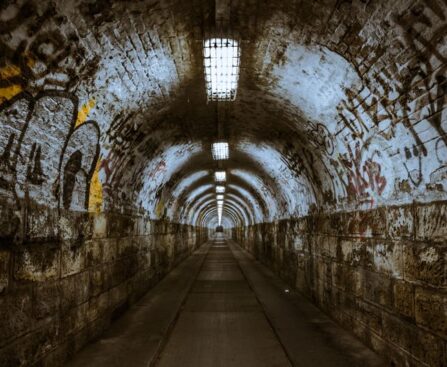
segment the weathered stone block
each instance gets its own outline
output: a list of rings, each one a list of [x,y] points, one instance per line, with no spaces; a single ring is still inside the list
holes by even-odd
[[[62,240],[66,242],[71,242],[79,245],[82,242],[86,239],[91,238],[91,226],[88,215],[82,212],[75,212],[61,211],[59,216],[58,225],[59,235]]]
[[[424,362],[431,366],[445,366],[444,351],[444,347],[442,339],[435,336],[402,319],[387,313],[383,313],[383,338],[399,346],[419,360]]]
[[[87,313],[89,305],[87,301],[70,309],[64,314],[63,313],[62,326],[61,331],[64,338],[68,337],[67,336],[75,334],[81,330],[86,326],[88,322]]]
[[[132,237],[125,237],[117,239],[117,247],[118,255],[117,253],[118,258],[123,257],[135,255],[139,250],[140,246],[139,247],[139,242],[136,238]]]
[[[403,253],[402,244],[398,242],[390,242],[374,241],[374,239],[371,243],[373,247],[374,255],[373,270],[377,272],[385,274],[385,275],[393,278],[398,279],[403,277]]]
[[[335,259],[337,254],[338,237],[332,236],[322,236],[321,235],[319,244],[320,246],[320,252],[321,256],[329,257],[330,258]]]
[[[88,268],[89,267],[95,266],[99,264],[103,261],[103,242],[97,239],[93,239],[91,240],[86,241],[85,246],[85,264]]]
[[[61,290],[62,294],[61,303],[61,312],[64,313],[73,308],[87,301],[89,297],[89,274],[88,270],[65,278],[61,280]]]
[[[117,245],[117,240],[114,238],[107,238],[109,239],[104,239],[100,240],[101,242],[102,249],[103,263],[107,263],[114,262],[117,258],[117,252],[118,254]]]
[[[412,239],[414,238],[414,228],[413,205],[405,205],[407,206],[393,207],[388,207],[386,214],[388,234],[392,239],[397,239],[401,238]]]
[[[435,286],[442,286],[447,284],[447,254],[447,246],[439,244],[405,244],[403,248],[404,260],[404,276],[406,280],[426,283]]]
[[[58,343],[58,336],[60,335],[59,324],[56,319],[53,321],[43,325],[39,328],[4,348],[0,350],[0,360],[3,366],[28,366],[32,362],[40,360],[47,352],[55,348]]]
[[[393,285],[391,279],[383,276],[383,275],[368,271],[364,271],[364,284],[365,298],[374,303],[391,308],[392,308],[393,304]]]
[[[348,293],[358,297],[363,297],[364,291],[364,271],[357,268],[344,268],[343,272],[344,276],[343,278],[344,286],[345,291]]]
[[[107,314],[107,311],[109,307],[109,294],[110,293],[106,292],[90,299],[88,303],[86,316],[89,323],[93,322],[97,319]]]
[[[31,330],[37,326],[34,321],[32,305],[32,290],[30,285],[25,287],[17,288],[12,292],[6,295],[0,296],[0,346],[5,345],[10,339],[19,337],[21,335]]]
[[[394,296],[394,307],[397,312],[405,316],[410,318],[414,318],[414,287],[412,284],[402,280],[395,281],[393,286]]]
[[[350,236],[358,236],[363,238],[368,237],[385,237],[386,231],[386,211],[383,207],[368,211],[359,211],[348,213],[343,213],[343,218],[344,218],[342,234]]]
[[[441,203],[435,203],[428,205],[420,205],[416,207],[416,239],[420,240],[439,241],[444,241],[447,237],[447,204],[443,202]]]
[[[415,314],[416,322],[442,335],[447,336],[447,292],[434,291],[418,287],[416,288],[415,303]]]
[[[349,239],[341,239],[340,244],[342,259],[347,265],[352,266],[361,266],[363,262],[364,256],[366,250],[364,241]]]
[[[383,323],[382,308],[380,307],[358,299],[353,307],[356,311],[355,314],[358,319],[362,323],[367,326],[367,330],[370,332],[371,331],[378,335],[382,335],[383,330]]]
[[[138,258],[139,262],[138,267],[143,270],[148,268],[150,267],[152,262],[151,259],[151,254],[150,250],[146,249],[145,251],[141,251],[138,256]]]
[[[25,236],[25,241],[36,242],[42,242],[57,241],[59,234],[59,229],[57,223],[58,214],[56,210],[52,209],[45,208],[38,206],[39,207],[32,206],[27,213],[26,229]]]
[[[128,294],[128,290],[127,283],[122,283],[117,286],[110,289],[109,296],[109,306],[113,309],[115,309],[121,305],[126,301]]]
[[[100,266],[90,268],[89,273],[89,280],[90,282],[89,287],[90,295],[94,297],[98,295],[106,290],[106,283],[104,279],[104,274]]]
[[[43,244],[41,245],[36,245],[29,248],[23,248],[15,252],[14,257],[14,277],[16,280],[35,281],[44,281],[56,278],[60,276],[60,250],[52,245],[50,244]]]
[[[84,270],[85,266],[86,259],[85,252],[85,244],[81,244],[71,245],[65,242],[61,247],[61,277],[64,277],[79,273]]]
[[[107,223],[108,225],[107,219],[107,215],[104,213],[93,214],[93,219],[92,238],[103,238],[107,237]]]
[[[344,266],[340,263],[334,263],[336,262],[332,263],[332,272],[331,270],[332,278],[332,284],[333,286],[344,290],[345,286],[344,279]]]
[[[59,282],[58,280],[52,282],[38,283],[33,288],[33,317],[36,319],[40,319],[51,316],[55,317],[59,311],[60,299],[60,294],[61,294]]]
[[[122,215],[114,213],[115,214],[109,214],[108,219],[108,227],[107,225],[108,233],[108,237],[124,237],[131,236],[136,234],[135,225],[134,223],[135,219],[131,216]]]
[[[4,251],[0,250],[0,296],[7,288],[9,283],[10,271],[10,263],[11,255],[10,251]]]
[[[0,209],[0,246],[11,244],[16,242],[20,242],[23,240],[24,224],[21,214],[16,208],[8,207],[4,202]]]

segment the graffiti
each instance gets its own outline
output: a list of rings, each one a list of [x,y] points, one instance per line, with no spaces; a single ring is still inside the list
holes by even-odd
[[[405,147],[405,151],[406,159],[408,160],[412,158],[412,157],[416,157],[418,161],[418,168],[416,169],[410,170],[406,161],[403,164],[405,169],[408,175],[408,178],[412,183],[415,187],[417,187],[421,184],[423,180],[422,167],[422,154],[416,146],[414,144],[413,148],[413,152],[407,147]]]
[[[78,101],[75,96],[59,91],[46,91],[39,94],[34,98],[26,93],[22,93],[0,107],[0,171],[2,179],[0,181],[0,195],[8,196],[12,195],[19,199],[28,199],[40,204],[74,210],[84,210],[88,207],[89,197],[89,185],[99,156],[99,127],[95,121],[86,121],[76,126],[78,115]]]
[[[149,177],[152,178],[159,174],[166,172],[167,168],[166,162],[163,159],[158,162],[157,163],[153,170],[149,173]]]
[[[435,144],[435,149],[436,155],[438,162],[442,165],[446,165],[447,163],[447,145],[442,137],[441,137],[439,138],[438,138]]]
[[[359,74],[361,84],[345,91],[345,96],[337,107],[338,119],[336,136],[346,130],[345,137],[350,136],[345,145],[347,152],[339,160],[340,165],[336,167],[337,175],[344,178],[344,183],[350,195],[361,195],[370,189],[379,196],[385,184],[381,178],[380,167],[370,163],[365,166],[366,160],[361,167],[356,161],[347,162],[351,159],[358,159],[358,146],[366,145],[366,139],[371,136],[380,137],[394,145],[405,143],[399,151],[402,156],[402,172],[406,172],[409,183],[415,188],[423,188],[423,183],[436,177],[444,177],[442,168],[446,161],[444,148],[447,144],[447,136],[443,122],[444,111],[447,95],[447,54],[445,50],[447,31],[445,1],[437,0],[422,0],[417,2],[401,14],[393,14],[391,18],[396,27],[397,37],[389,42],[396,54],[407,56],[387,64],[378,71],[373,68],[377,54],[383,54],[381,46],[370,52],[365,52],[365,60],[351,61]],[[347,180],[340,171],[343,166],[349,173]],[[429,160],[432,151],[437,155],[435,160]]]
[[[327,154],[332,155],[334,151],[334,142],[333,144],[334,139],[329,132],[326,126],[320,123],[315,124],[308,120],[308,126],[309,142],[318,148],[324,148]]]
[[[381,158],[382,153],[377,148],[367,153],[363,153],[358,142],[354,150],[349,148],[348,153],[340,156],[338,161],[332,160],[333,166],[344,168],[342,171],[336,170],[345,187],[348,197],[352,199],[362,199],[372,205],[374,204],[374,198],[383,194],[387,184],[387,180],[382,172],[382,168],[375,158],[377,157]],[[344,177],[343,172],[347,172]]]
[[[0,10],[1,19],[8,19],[0,21],[0,103],[5,101],[24,91],[32,92],[44,89],[57,89],[68,90],[77,84],[82,75],[89,75],[95,72],[99,62],[99,58],[86,62],[85,57],[85,51],[74,31],[61,32],[62,25],[66,25],[67,21],[65,17],[58,14],[51,2],[42,12],[33,1],[26,1],[22,6],[11,5]],[[15,15],[9,18],[4,14],[15,12]],[[10,39],[18,39],[13,46]],[[11,35],[6,38],[2,35]]]
[[[395,41],[396,46],[403,50],[408,47],[413,51],[402,70],[392,76],[390,72],[385,78],[375,73],[371,79],[363,75],[363,89],[357,92],[349,89],[346,93],[347,100],[342,101],[343,108],[339,110],[353,114],[360,124],[366,131],[370,128],[355,111],[360,105],[370,107],[364,109],[367,113],[373,105],[375,113],[370,115],[375,126],[389,119],[395,122],[401,122],[411,131],[417,145],[424,145],[413,127],[414,122],[417,122],[422,115],[421,107],[427,106],[430,112],[428,116],[436,129],[440,128],[440,115],[436,113],[441,111],[443,107],[446,84],[444,67],[439,67],[447,62],[447,57],[442,54],[442,49],[447,32],[447,25],[443,25],[434,30],[434,24],[445,21],[445,17],[442,13],[442,6],[439,13],[431,12],[437,19],[430,20],[431,16],[425,11],[428,9],[433,10],[438,4],[434,1],[423,1],[424,5],[420,2],[410,9],[403,15],[394,15],[393,20],[401,31],[401,38]],[[431,38],[423,38],[424,29],[430,29],[432,34]],[[347,127],[352,128],[352,118],[349,122],[345,116],[341,116]],[[360,96],[370,92],[371,103],[367,104],[367,99]],[[411,104],[415,98],[424,94],[427,94],[412,106]],[[398,69],[398,65],[386,65],[391,70]],[[439,135],[443,135],[443,130],[438,130]],[[389,98],[390,93],[394,94],[394,98]],[[396,119],[398,111],[401,119]],[[381,116],[376,112],[381,110]],[[381,109],[377,107],[382,103]],[[389,110],[390,106],[394,110]],[[424,151],[424,155],[428,154]]]
[[[398,119],[396,109],[391,100],[390,94],[394,93],[382,83],[384,93],[387,93],[385,97],[383,94],[380,98],[372,93],[370,89],[363,84],[362,89],[359,93],[352,89],[347,89],[345,92],[346,96],[337,107],[338,115],[343,125],[351,131],[353,138],[362,139],[373,129],[381,136],[388,140],[394,137],[394,124]],[[385,81],[376,75],[376,80],[379,84]],[[361,94],[369,94],[365,99]]]

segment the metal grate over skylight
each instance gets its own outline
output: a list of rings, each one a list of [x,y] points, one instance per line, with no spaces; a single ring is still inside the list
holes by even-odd
[[[216,193],[224,193],[225,191],[225,187],[223,186],[218,185],[217,187],[216,185]]]
[[[225,160],[229,158],[229,147],[227,142],[218,142],[212,144],[212,155],[214,160]]]
[[[216,171],[215,174],[215,181],[218,182],[225,182],[226,180],[226,172],[224,171]]]
[[[224,195],[222,194],[218,194],[217,196],[216,194],[216,199],[219,200],[223,200],[224,199]]]
[[[235,100],[236,96],[239,74],[240,52],[238,42],[234,40],[225,38],[215,38],[204,41],[204,61],[206,84],[208,99],[210,101],[231,101]]]

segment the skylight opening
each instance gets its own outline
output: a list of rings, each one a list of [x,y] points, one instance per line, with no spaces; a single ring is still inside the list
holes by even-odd
[[[216,193],[224,193],[225,191],[225,187],[223,186],[218,185],[217,187],[216,185]]]
[[[229,146],[227,142],[218,142],[212,144],[212,155],[214,160],[225,160],[229,158]]]
[[[225,182],[226,180],[226,172],[224,171],[216,171],[215,174],[215,181],[218,182]]]
[[[225,38],[215,38],[204,41],[204,59],[205,75],[208,101],[231,101],[235,100],[236,96],[239,74],[240,52],[238,42],[234,40]]]
[[[222,194],[218,194],[217,196],[216,194],[216,199],[219,200],[223,200],[224,199],[224,195]]]

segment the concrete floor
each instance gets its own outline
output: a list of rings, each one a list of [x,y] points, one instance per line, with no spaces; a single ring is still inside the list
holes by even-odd
[[[286,285],[267,269],[255,261],[234,243],[218,235],[172,272],[110,328],[101,340],[85,348],[67,365],[72,367],[85,366],[105,367],[126,365],[131,367],[148,366],[172,367],[225,366],[257,367],[294,366],[384,366],[384,362],[375,354],[330,320],[316,308],[293,291],[285,292]]]

